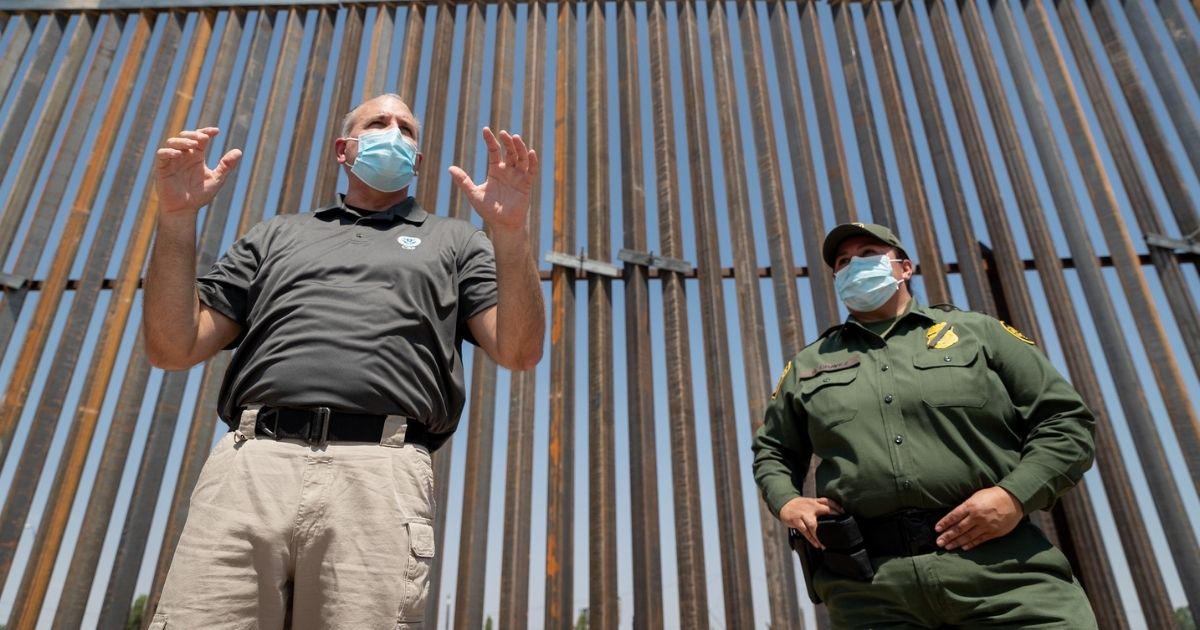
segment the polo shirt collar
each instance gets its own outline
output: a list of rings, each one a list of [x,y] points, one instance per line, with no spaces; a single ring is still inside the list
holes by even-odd
[[[418,225],[422,225],[428,216],[427,212],[417,204],[415,198],[411,196],[385,210],[374,212],[363,212],[345,205],[345,194],[339,194],[339,202],[319,210],[315,213],[320,218],[337,213],[341,213],[369,220],[393,223],[399,220]]]

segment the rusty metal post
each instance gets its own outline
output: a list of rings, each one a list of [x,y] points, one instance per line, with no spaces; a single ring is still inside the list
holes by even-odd
[[[546,558],[545,610],[544,628],[569,627],[573,622],[573,547],[575,418],[574,387],[575,365],[575,270],[557,265],[552,271],[551,346],[551,371]],[[555,198],[553,251],[568,253],[575,251],[576,185],[574,159],[576,154],[575,127],[577,117],[576,76],[576,3],[571,0],[558,2],[556,102],[554,177]]]
[[[510,385],[509,433],[506,476],[503,544],[501,570],[499,627],[524,627],[528,625],[530,542],[533,478],[533,449],[535,414],[536,371],[522,371],[513,374]],[[522,126],[522,135],[528,147],[539,147],[544,116],[543,98],[545,90],[546,53],[544,49],[546,34],[546,6],[542,1],[527,4],[526,29],[526,60]],[[526,225],[531,244],[539,244],[541,231],[540,178],[531,191],[530,207]]]
[[[663,623],[662,576],[657,478],[654,394],[645,384],[653,383],[651,324],[649,312],[649,270],[646,266],[627,263],[624,267],[626,358],[631,509],[632,568],[634,583],[633,626],[640,630],[661,630]],[[646,189],[643,172],[641,97],[639,69],[636,0],[621,0],[617,6],[617,58],[618,62],[621,178],[624,248],[645,253],[649,249],[646,221]]]
[[[591,273],[588,278],[589,486],[589,628],[614,629],[618,627],[616,532],[616,487],[615,472],[612,289],[612,279]],[[609,157],[607,137],[609,126],[605,2],[598,0],[589,0],[586,4],[586,128],[588,255],[604,262],[612,257],[609,191]]]
[[[675,527],[677,580],[679,595],[679,625],[685,628],[707,628],[709,624],[707,606],[706,585],[703,578],[705,566],[702,527],[696,508],[699,504],[699,488],[689,341],[686,291],[682,272],[660,271],[663,295],[663,325],[666,359]],[[670,86],[670,56],[668,36],[667,7],[665,0],[652,0],[647,7],[650,57],[651,86],[660,242],[660,249],[665,257],[682,259],[684,254],[680,209],[677,159],[675,152],[675,117]]]
[[[513,372],[510,388],[509,432],[506,475],[503,545],[501,568],[499,627],[527,627],[529,622],[528,611],[530,555],[530,538],[533,480],[533,447],[535,420],[536,371]],[[525,79],[522,126],[522,136],[530,147],[539,147],[544,116],[543,97],[545,93],[546,51],[546,5],[542,2],[527,3]],[[526,225],[531,244],[539,244],[541,231],[540,178],[531,191],[530,207]]]

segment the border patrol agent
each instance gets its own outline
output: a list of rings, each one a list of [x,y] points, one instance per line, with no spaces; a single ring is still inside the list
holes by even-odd
[[[822,258],[835,272],[835,288],[851,313],[846,322],[828,330],[787,364],[754,442],[754,476],[769,507],[824,562],[809,579],[810,593],[826,602],[833,625],[840,628],[958,627],[1087,628],[1096,626],[1092,610],[1067,561],[1025,515],[1052,506],[1056,498],[1076,484],[1092,462],[1094,419],[1075,391],[1028,338],[1012,327],[983,314],[919,305],[907,289],[914,268],[897,236],[881,225],[855,223],[837,226],[825,238]],[[821,458],[815,474],[818,498],[802,497],[800,491],[813,453]]]
[[[195,278],[196,212],[212,199],[242,155],[232,149],[210,170],[203,155],[217,128],[181,132],[158,151],[155,173],[161,213],[145,294],[145,342],[153,365],[183,370],[230,346],[235,349],[221,388],[219,413],[231,431],[219,441],[200,475],[152,628],[408,628],[421,626],[434,552],[433,477],[430,454],[455,431],[465,400],[461,341],[474,342],[498,363],[512,369],[531,369],[541,357],[545,318],[541,288],[525,226],[530,191],[537,175],[537,157],[518,136],[482,130],[489,153],[488,180],[477,186],[458,166],[450,169],[453,180],[490,228],[490,238],[470,223],[427,214],[407,193],[422,161],[417,149],[418,122],[400,96],[384,95],[364,102],[347,115],[335,145],[337,161],[347,169],[349,188],[338,204],[311,213],[280,215],[251,229],[198,282]]]

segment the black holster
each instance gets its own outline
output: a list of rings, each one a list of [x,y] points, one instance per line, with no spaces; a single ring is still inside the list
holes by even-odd
[[[818,517],[817,537],[826,548],[821,550],[815,548],[794,529],[789,529],[789,541],[792,547],[799,555],[810,600],[814,603],[822,603],[814,588],[813,578],[818,568],[822,566],[834,574],[861,581],[870,581],[874,575],[874,569],[864,543],[863,537],[853,516],[844,514]]]

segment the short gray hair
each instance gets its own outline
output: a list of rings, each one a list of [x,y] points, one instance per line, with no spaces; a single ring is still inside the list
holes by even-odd
[[[363,104],[380,98],[387,97],[397,100],[408,106],[407,100],[395,93],[383,93],[365,100],[354,107],[343,117],[341,131],[341,137],[347,137],[353,127],[356,115]],[[413,114],[417,127],[416,131],[419,138],[423,127],[420,119]]]

